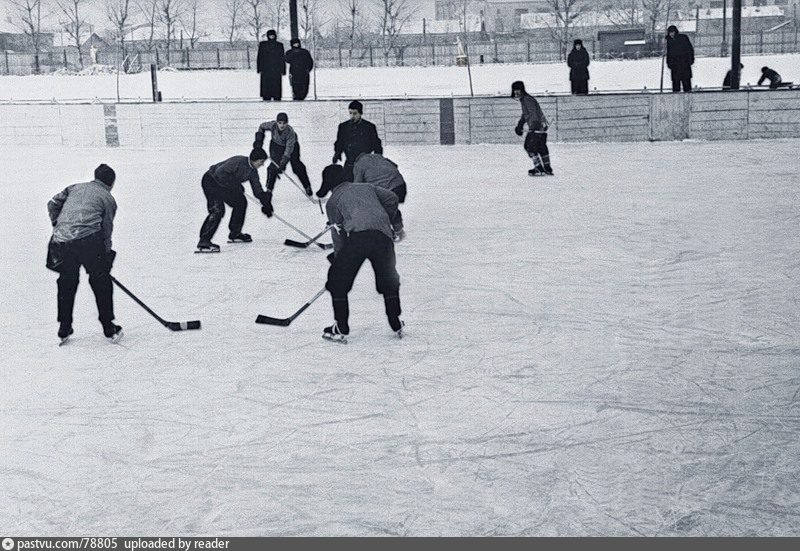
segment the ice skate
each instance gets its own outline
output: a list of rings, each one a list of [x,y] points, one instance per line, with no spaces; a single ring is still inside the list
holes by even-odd
[[[248,234],[239,232],[235,234],[230,232],[229,236],[228,243],[248,243],[252,242],[252,237]]]
[[[213,243],[209,240],[200,240],[197,247],[196,253],[219,253],[220,249],[219,245]]]
[[[113,323],[109,323],[104,325],[103,330],[104,334],[111,342],[116,344],[121,340],[123,336],[122,327]]]
[[[394,330],[394,326],[392,327],[396,336],[398,339],[402,339],[404,336],[404,328],[405,324],[403,320],[399,320],[399,328],[395,329]]]
[[[334,322],[335,323],[331,326],[324,328],[322,337],[327,340],[344,344],[348,343],[347,342],[347,336],[350,332],[339,328],[338,323]]]
[[[68,324],[64,324],[62,323],[57,333],[60,340],[59,345],[60,346],[64,345],[69,341],[70,337],[74,332],[73,328]]]

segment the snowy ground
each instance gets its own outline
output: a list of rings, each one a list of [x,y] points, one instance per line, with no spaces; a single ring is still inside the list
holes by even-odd
[[[5,176],[0,192],[6,213],[0,220],[4,244],[0,314],[3,401],[0,405],[0,523],[5,532],[21,535],[149,534],[308,535],[800,535],[800,347],[798,141],[763,141],[552,145],[556,178],[530,179],[522,149],[502,146],[393,147],[386,153],[399,162],[411,186],[404,212],[410,237],[397,247],[407,339],[392,339],[369,268],[363,269],[352,295],[351,343],[342,346],[320,340],[321,329],[332,319],[327,295],[286,329],[255,325],[256,314],[288,315],[322,286],[327,266],[323,250],[288,250],[281,242],[295,233],[251,208],[245,227],[256,239],[251,245],[225,246],[219,255],[191,254],[205,213],[199,180],[207,165],[237,151],[228,149],[104,150],[0,149]],[[203,330],[171,334],[120,292],[115,293],[118,320],[126,330],[122,346],[109,345],[102,336],[85,274],[78,294],[74,341],[62,349],[55,345],[55,275],[43,268],[49,227],[44,203],[66,184],[83,179],[100,160],[118,169],[115,275],[169,320],[202,319]],[[292,186],[278,182],[276,212],[314,234],[322,218]],[[313,174],[318,175],[329,150],[303,148]]]
[[[462,96],[471,94],[466,67],[406,67],[401,68],[367,68],[321,69],[316,72],[318,98],[433,96]],[[70,76],[43,75],[39,76],[0,76],[0,100],[61,100],[94,98],[117,99],[116,75]],[[158,82],[164,100],[229,98],[242,99],[258,99],[258,75],[253,71],[159,71]],[[511,81],[522,79],[533,92],[570,93],[569,70],[564,63],[549,64],[498,64],[476,65],[472,67],[474,93],[478,95],[508,94]],[[643,60],[595,61],[590,66],[590,88],[603,91],[659,89],[661,78],[661,58]],[[742,83],[755,84],[760,76],[760,67],[767,65],[777,70],[786,81],[800,82],[800,54],[745,56]],[[729,58],[698,58],[693,69],[694,75],[693,84],[705,88],[719,88],[730,65]],[[137,75],[120,75],[120,97],[125,100],[150,100],[152,96],[149,71]],[[287,79],[284,83],[284,98],[291,99],[291,92]],[[669,91],[671,84],[667,69],[663,85]],[[315,97],[312,88],[310,98]]]

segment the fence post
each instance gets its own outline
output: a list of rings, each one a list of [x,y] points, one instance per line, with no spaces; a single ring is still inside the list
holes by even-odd
[[[340,68],[343,66],[342,63],[342,56],[341,43],[337,41],[338,53],[339,66]]]
[[[157,81],[157,64],[150,64],[151,79],[153,102],[159,102],[159,95]]]
[[[370,66],[370,67],[374,67],[373,54],[373,48],[371,44],[370,44],[369,48]]]
[[[247,68],[250,69],[251,69],[251,60],[250,55],[249,44],[246,49],[247,61]]]
[[[186,64],[187,68],[191,68],[190,55],[190,51],[187,47],[185,50],[186,60]]]
[[[759,53],[762,54],[763,54],[763,41],[764,33],[762,29],[759,34]]]
[[[436,63],[436,56],[435,43],[432,43],[431,46],[432,63],[435,67]]]
[[[216,54],[217,64],[217,68],[220,69],[221,67],[221,63],[220,52],[219,48],[216,48]]]
[[[63,64],[65,69],[68,69],[67,53],[65,49],[63,51]]]
[[[494,46],[494,54],[495,52],[494,58],[495,56],[494,62],[497,63],[499,62],[498,45],[497,39],[496,41],[495,39]]]
[[[5,58],[6,74],[9,75],[10,75],[9,53],[8,51],[9,50],[5,50]]]
[[[527,50],[526,59],[529,64],[531,60],[531,46],[530,39],[528,39],[527,42]]]
[[[157,48],[155,49],[156,65],[157,68],[161,66],[160,65],[159,52]]]

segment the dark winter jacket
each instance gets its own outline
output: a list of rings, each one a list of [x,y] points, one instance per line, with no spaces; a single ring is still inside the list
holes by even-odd
[[[241,184],[245,181],[249,181],[254,196],[259,197],[264,191],[261,185],[258,170],[252,166],[247,156],[235,156],[211,166],[209,172],[213,179],[221,187],[233,191],[243,191]]]
[[[257,72],[267,74],[273,76],[286,75],[286,70],[284,56],[284,48],[283,43],[274,40],[260,41],[257,57]]]
[[[53,242],[64,243],[87,237],[101,231],[105,242],[106,251],[110,251],[112,247],[113,222],[117,208],[116,203],[110,192],[110,187],[98,179],[84,183],[80,183],[69,186],[50,200],[47,206],[50,219],[53,226]]]
[[[309,83],[310,79],[310,73],[313,69],[314,64],[310,52],[303,48],[296,48],[292,47],[285,55],[285,61],[290,65],[289,72],[292,85],[293,84]]]
[[[677,33],[674,38],[667,37],[666,43],[667,43],[666,61],[667,65],[671,70],[673,79],[688,78],[692,77],[691,67],[694,63],[694,49],[689,39],[685,34]]]
[[[294,150],[297,143],[297,137],[296,133],[288,123],[282,133],[279,129],[276,121],[269,121],[261,124],[257,132],[254,147],[263,147],[263,143],[265,138],[266,133],[270,133],[271,137],[271,142],[276,145],[285,147],[283,155],[284,159],[288,162]],[[278,163],[280,160],[275,159]]]
[[[336,187],[326,205],[328,221],[337,226],[331,230],[334,244],[334,250],[337,254],[344,244],[344,237],[350,233],[370,230],[379,231],[391,239],[393,235],[391,221],[398,208],[398,197],[392,192],[367,183],[355,183],[345,182]]]
[[[340,157],[343,152],[346,157],[346,163],[353,164],[361,153],[383,153],[382,143],[378,135],[376,126],[372,123],[362,118],[359,122],[355,123],[350,119],[338,125],[337,137],[334,146],[336,157]]]
[[[385,189],[392,190],[397,188],[406,183],[396,164],[379,154],[375,153],[367,154],[360,154],[357,159],[353,169],[353,176],[354,182],[366,182]]]
[[[771,86],[775,87],[783,81],[781,77],[774,69],[767,68],[767,70],[763,72],[760,78],[757,83],[758,85],[762,84],[764,80],[769,80]]]
[[[584,47],[579,50],[573,48],[569,54],[567,59],[567,63],[570,68],[570,81],[581,80],[589,80],[589,76],[588,67],[590,63],[590,58],[588,53]]]
[[[546,131],[549,123],[541,109],[538,101],[527,93],[523,93],[520,99],[522,110],[522,115],[518,122],[517,126],[521,131],[524,124],[527,123],[529,130],[533,132],[542,131]]]

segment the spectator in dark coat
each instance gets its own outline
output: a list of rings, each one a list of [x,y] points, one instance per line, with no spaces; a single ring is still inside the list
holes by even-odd
[[[570,69],[571,92],[575,95],[584,95],[588,94],[588,86],[589,76],[588,67],[590,63],[590,58],[588,53],[583,46],[581,39],[575,39],[573,48],[569,54],[567,59],[567,63]]]
[[[729,70],[728,71],[723,81],[723,89],[729,89],[731,88],[732,72],[733,71]],[[740,63],[740,78],[741,76],[741,71],[744,67],[744,65]]]
[[[363,106],[360,101],[353,101],[348,105],[350,119],[338,125],[337,137],[334,146],[335,150],[332,163],[337,164],[341,158],[343,152],[346,156],[344,168],[345,172],[345,181],[351,182],[353,178],[353,167],[357,158],[363,153],[374,153],[383,154],[382,144],[374,124],[362,118]]]
[[[668,27],[666,43],[666,62],[671,71],[673,92],[679,92],[683,86],[683,92],[690,92],[692,73],[691,67],[694,63],[694,50],[689,38],[685,34],[679,33],[676,26],[672,25]]]
[[[304,100],[308,94],[310,78],[310,74],[313,69],[313,60],[309,51],[301,47],[301,43],[299,39],[295,38],[290,41],[291,49],[285,55],[285,61],[290,65],[289,76],[294,100]]]
[[[782,79],[780,75],[774,70],[765,66],[761,68],[762,75],[756,84],[761,85],[765,79],[770,81],[769,85],[770,89],[776,89],[782,84]]]
[[[260,95],[264,101],[271,100],[280,101],[282,96],[282,76],[286,74],[286,70],[284,56],[284,48],[282,43],[277,41],[277,34],[275,30],[269,30],[267,33],[267,40],[259,42],[259,48],[257,56],[257,70],[261,77],[260,88]]]

